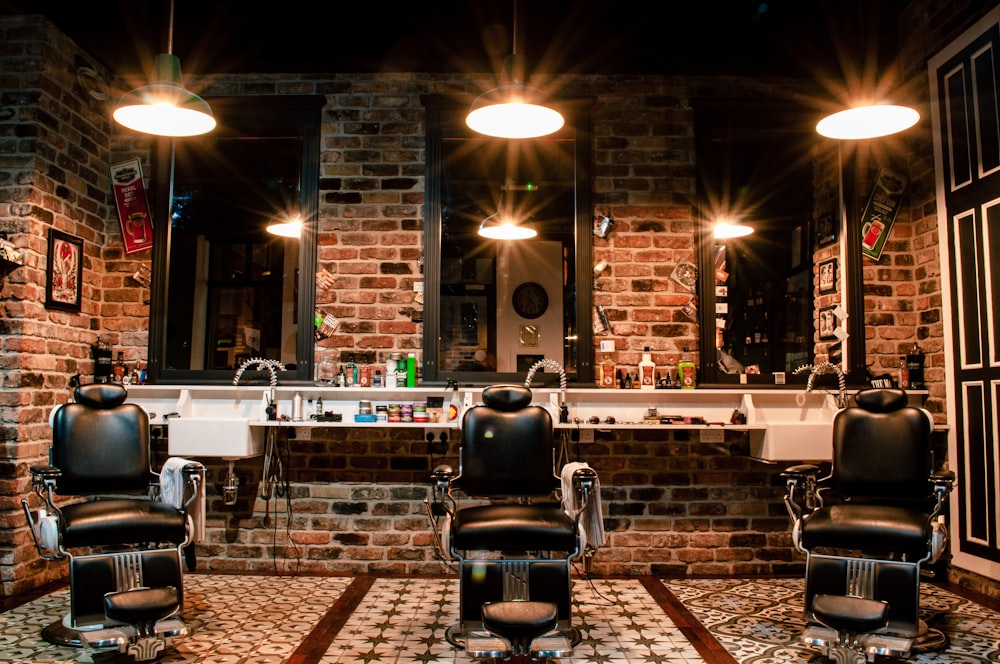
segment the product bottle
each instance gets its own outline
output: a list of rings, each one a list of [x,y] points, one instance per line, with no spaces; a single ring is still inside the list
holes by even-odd
[[[655,375],[655,364],[652,360],[649,346],[645,347],[642,359],[639,364],[640,389],[645,390],[654,390],[656,386]]]
[[[906,363],[908,368],[909,378],[909,385],[911,389],[925,389],[924,378],[924,365],[925,357],[923,351],[915,341],[912,348],[906,356]]]
[[[293,399],[292,419],[295,421],[301,421],[303,418],[303,399],[301,393],[295,392]]]
[[[317,398],[315,405],[315,416],[318,418],[324,415],[324,409],[323,400],[321,396]]]
[[[696,367],[691,357],[690,352],[688,347],[684,347],[684,351],[678,364],[678,376],[681,389],[694,389],[696,386]]]
[[[900,357],[900,360],[898,374],[898,384],[900,389],[910,389],[910,377],[909,368],[907,364],[906,357]]]
[[[616,380],[615,376],[616,368],[613,355],[614,351],[614,340],[602,340],[600,343],[602,352],[604,356],[601,366],[600,381],[600,387],[612,389],[616,387]]]
[[[127,370],[122,351],[118,351],[117,361],[113,368],[113,376],[112,378],[114,383],[122,384],[125,380]]]
[[[633,389],[633,382],[631,373],[627,372],[625,374],[623,385],[623,389]]]
[[[338,387],[346,387],[346,376],[343,365],[341,365],[338,372],[337,376],[336,383]]]
[[[406,387],[416,387],[416,357],[415,353],[409,353],[406,359]]]
[[[461,411],[462,404],[459,395],[457,382],[453,379],[449,379],[447,389],[452,390],[452,395],[447,412],[447,420],[450,422],[458,421]]]
[[[353,360],[353,356],[349,356],[348,359],[345,370],[345,381],[346,387],[353,387],[357,384],[358,376],[358,370]]]

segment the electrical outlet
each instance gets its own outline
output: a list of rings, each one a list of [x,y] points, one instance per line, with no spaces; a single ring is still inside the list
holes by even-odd
[[[447,442],[453,438],[453,431],[446,428],[440,428],[424,427],[424,439],[431,443]]]
[[[312,427],[295,427],[295,436],[294,436],[296,440],[311,440]]]
[[[584,443],[593,443],[595,439],[595,434],[593,429],[589,428],[580,428],[579,431],[579,442]]]
[[[725,439],[725,431],[721,428],[710,427],[705,429],[700,430],[700,443],[723,443]]]

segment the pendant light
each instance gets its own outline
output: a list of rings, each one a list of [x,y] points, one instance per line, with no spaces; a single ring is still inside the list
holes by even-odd
[[[174,0],[171,0],[168,33],[168,52],[156,55],[151,79],[148,85],[135,89],[123,96],[112,114],[115,121],[128,128],[148,134],[173,137],[183,137],[203,134],[215,128],[216,121],[207,102],[183,86],[179,59],[172,54],[174,11]]]
[[[739,222],[728,220],[721,220],[716,222],[713,228],[713,234],[716,239],[729,239],[747,236],[753,233],[754,229],[750,226]]]
[[[824,118],[816,125],[816,130],[819,134],[829,138],[847,140],[855,140],[875,138],[890,135],[912,127],[919,121],[920,115],[915,109],[905,106],[889,104],[872,104],[852,108],[835,113]]]
[[[481,222],[478,234],[482,237],[497,240],[518,240],[529,239],[537,236],[537,230],[528,222],[518,223],[513,212],[511,204],[505,207],[503,202],[506,191],[501,193],[501,199],[496,213],[487,217]]]
[[[526,67],[524,55],[518,52],[519,32],[519,0],[514,0],[513,53],[505,58],[499,86],[482,94],[474,101],[466,118],[466,124],[475,131],[488,136],[510,139],[535,138],[553,133],[562,128],[566,122],[560,112],[542,103],[544,96],[540,91],[524,84]]]

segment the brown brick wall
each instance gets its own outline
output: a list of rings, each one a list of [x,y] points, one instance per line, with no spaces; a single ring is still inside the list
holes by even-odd
[[[429,472],[441,462],[458,467],[456,443],[450,443],[448,453],[431,452],[419,429],[389,429],[313,428],[310,440],[283,439],[279,446],[290,491],[265,501],[261,497],[262,459],[238,460],[239,494],[236,506],[223,505],[220,487],[227,468],[222,462],[209,464],[207,541],[196,548],[203,569],[302,572],[440,573],[446,570],[435,556],[424,501],[431,499]],[[803,569],[790,544],[789,523],[782,502],[783,486],[779,473],[783,468],[748,459],[745,435],[729,431],[725,444],[700,444],[696,432],[666,430],[658,432],[597,432],[594,443],[568,445],[569,458],[586,461],[598,471],[602,485],[602,502],[608,541],[595,558],[595,571],[605,574],[711,575],[716,574],[784,574]]]

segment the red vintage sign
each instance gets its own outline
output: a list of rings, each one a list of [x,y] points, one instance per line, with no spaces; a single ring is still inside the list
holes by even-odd
[[[153,239],[152,230],[152,222],[139,159],[134,159],[129,161],[116,164],[111,166],[111,177],[126,254],[130,254],[151,248]]]

